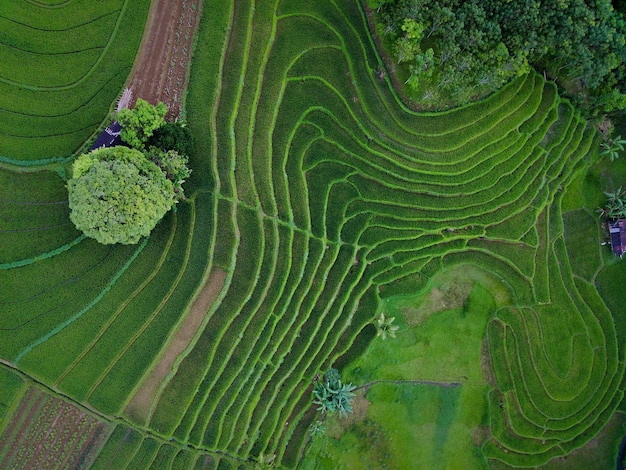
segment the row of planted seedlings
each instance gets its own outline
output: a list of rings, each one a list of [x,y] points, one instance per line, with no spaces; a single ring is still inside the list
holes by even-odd
[[[125,269],[128,258],[132,256],[136,248],[102,246],[93,241],[85,239],[71,249],[56,255],[52,258],[25,266],[2,271],[0,275],[7,279],[3,286],[19,285],[19,295],[4,301],[2,324],[4,329],[1,355],[17,363],[26,355],[49,337],[53,329],[71,321],[77,313],[89,309],[101,293],[105,292],[109,283]],[[25,366],[30,372],[38,373],[38,364],[29,364],[35,369]]]
[[[142,286],[148,283],[155,276],[162,265],[164,258],[154,257],[153,249],[167,254],[174,231],[173,227],[160,226],[152,240],[154,247],[149,249],[142,245],[130,247],[125,251],[125,271],[119,270],[114,277],[107,278],[107,290],[103,289],[96,294],[103,296],[93,302],[86,308],[72,312],[75,318],[24,357],[24,364],[39,362],[60,349],[67,351],[67,355],[47,366],[43,371],[45,379],[71,394],[77,394],[83,399],[87,388],[95,378],[92,374],[106,366],[106,359],[111,355],[115,355],[123,345],[116,334],[128,335],[131,331],[116,331],[117,322],[124,314],[124,309],[141,291]],[[106,351],[102,357],[95,355],[93,349],[100,341],[104,341],[97,348],[105,347]],[[81,362],[87,357],[88,366]]]
[[[118,411],[165,342],[168,334],[180,316],[202,275],[203,257],[206,264],[206,247],[200,246],[191,251],[192,230],[197,228],[204,233],[208,226],[207,216],[199,219],[201,223],[195,226],[196,218],[191,213],[192,206],[184,205],[168,223],[163,223],[151,238],[144,251],[129,263],[126,271],[111,283],[105,295],[87,311],[48,339],[25,357],[25,364],[40,360],[43,354],[48,354],[64,345],[69,355],[51,367],[46,378],[79,400],[88,400],[111,413]],[[190,259],[195,262],[192,267]]]
[[[179,364],[175,375],[169,380],[158,398],[158,403],[151,418],[150,426],[160,433],[171,435],[179,425],[192,401],[198,398],[196,391],[204,377],[205,369],[210,359],[216,333],[221,327],[221,322],[225,319],[214,314],[217,307],[221,305],[223,298],[208,313],[208,320],[192,348]],[[239,236],[233,212],[235,205],[229,201],[222,199],[217,204],[217,225],[215,229],[220,233],[212,253],[214,266],[226,269],[233,263],[239,241]],[[227,281],[227,287],[232,284],[232,274]],[[185,439],[185,435],[180,435],[180,439]]]
[[[221,430],[226,411],[235,395],[251,385],[246,384],[243,377],[254,362],[250,357],[254,344],[265,339],[258,334],[266,325],[270,312],[259,313],[259,308],[267,298],[273,296],[276,292],[268,290],[276,273],[280,242],[275,221],[261,218],[256,210],[240,207],[237,210],[240,222],[241,240],[237,253],[237,261],[233,281],[240,283],[243,279],[247,296],[241,303],[228,310],[218,310],[216,314],[233,320],[225,327],[220,343],[215,345],[215,358],[205,376],[212,381],[206,384],[205,401],[201,404],[190,434],[192,442],[202,443],[210,448],[220,448],[218,440],[229,437],[229,432]],[[258,240],[263,244],[259,247],[255,246]],[[250,262],[252,257],[256,258],[254,265]],[[234,295],[238,298],[236,285]],[[232,295],[229,290],[226,300]]]
[[[238,277],[236,269],[228,286],[228,294],[221,301],[218,307],[211,312],[211,316],[194,348],[181,364],[177,375],[194,377],[195,388],[186,390],[194,393],[188,399],[188,404],[177,411],[175,420],[169,419],[168,427],[176,426],[175,436],[185,440],[196,419],[196,413],[202,408],[205,396],[215,376],[206,374],[210,366],[221,367],[226,361],[225,352],[218,348],[223,335],[231,328],[237,328],[238,322],[248,320],[242,316],[238,317],[232,313],[240,310],[250,296],[255,284],[263,253],[264,242],[258,228],[258,219],[251,210],[238,208],[236,204],[220,203],[220,207],[229,211],[228,217],[217,219],[234,224],[235,236],[234,244],[228,241],[231,261],[242,275]],[[175,384],[181,377],[175,377],[161,400],[168,400],[169,393],[179,387]],[[235,258],[235,254],[241,251],[244,246],[253,256]],[[219,251],[222,240],[218,240],[216,247]],[[232,344],[227,341],[221,347],[228,347]],[[241,223],[247,224],[244,231],[240,228]],[[214,360],[216,354],[222,355]],[[203,358],[199,360],[198,354]]]
[[[164,442],[120,424],[115,428],[107,441],[101,449],[91,468],[97,470],[110,468],[123,469],[155,469],[186,470],[195,468],[202,469],[216,469],[220,465],[226,468],[237,468],[237,462],[224,456],[212,455],[177,445]]]
[[[280,365],[281,355],[284,356],[290,350],[288,344],[289,336],[285,337],[288,331],[293,332],[293,329],[282,330],[278,329],[275,334],[281,335],[283,339],[281,341],[281,346],[276,353],[271,348],[267,348],[265,353],[269,356],[266,362],[270,362],[269,367],[266,367],[262,372],[265,374],[258,379],[264,381],[265,383],[272,378],[273,373],[277,370]],[[291,311],[287,310],[286,313],[290,315],[291,317],[282,316],[281,320],[284,319],[292,324],[297,320],[298,310],[294,309]],[[280,328],[282,325],[280,322],[276,328]],[[323,250],[315,250],[321,254]],[[321,247],[321,244],[317,243],[317,245]],[[248,409],[248,413],[250,413],[251,409]],[[310,261],[310,258],[304,261]],[[311,254],[309,250],[309,258]],[[286,295],[290,295],[288,291]],[[259,401],[263,401],[262,397]],[[288,303],[286,308],[289,308]],[[285,313],[284,311],[280,313]]]
[[[31,4],[8,5],[3,18],[9,21],[9,47],[3,48],[4,62],[17,64],[7,69],[12,75],[0,85],[0,116],[0,132],[4,134],[0,148],[0,156],[16,160],[34,161],[67,156],[80,147],[100,124],[115,97],[123,86],[140,42],[149,4],[148,0],[143,0],[129,9],[128,0],[109,5],[103,12],[101,2],[82,2],[79,9],[74,3],[55,10],[44,9]],[[46,80],[38,83],[39,78]]]
[[[159,352],[167,347],[167,339],[188,306],[189,301],[202,278],[206,267],[204,254],[206,250],[206,229],[211,225],[206,219],[210,214],[209,210],[203,213],[204,222],[197,226],[198,217],[193,204],[182,204],[177,211],[178,224],[175,237],[167,257],[157,276],[144,288],[134,301],[136,305],[128,307],[141,316],[139,322],[133,323],[132,332],[121,351],[113,358],[97,381],[92,384],[87,396],[91,403],[108,412],[116,412],[126,404],[144,372],[149,371]]]
[[[129,248],[124,265],[112,276],[105,278],[106,284],[103,289],[99,290],[89,304],[81,309],[71,312],[70,320],[58,325],[43,337],[44,341],[32,349],[24,358],[24,366],[41,361],[43,356],[62,347],[67,349],[68,354],[58,364],[48,367],[46,379],[56,383],[58,387],[81,401],[87,398],[91,385],[99,381],[103,372],[125,344],[121,339],[131,337],[138,326],[139,317],[132,315],[124,315],[125,308],[136,299],[143,289],[143,275],[149,272],[148,278],[155,274],[155,259],[149,256],[150,250],[145,250],[145,244]],[[143,266],[148,269],[140,274],[134,270]]]
[[[230,301],[227,297],[224,304],[222,304],[226,306],[224,308],[226,312],[230,312],[237,311],[243,305],[235,303],[235,307],[226,303]],[[242,178],[249,178],[249,161],[247,165],[244,163],[241,167],[242,171],[237,173],[243,174]],[[236,187],[239,192],[239,187],[243,185],[243,191],[250,186],[250,179],[240,179],[241,183]],[[249,263],[251,260],[242,259],[238,259],[238,263],[237,267],[241,268],[241,264]],[[238,214],[243,213],[241,212],[247,211],[253,214],[253,211],[248,210],[243,206],[238,209]],[[256,250],[246,250],[245,247],[240,247],[238,251],[244,253],[253,252]],[[250,193],[242,199],[246,200],[250,203],[250,198],[253,193]],[[241,289],[236,289],[237,286],[231,286],[231,290],[237,292],[241,292]],[[247,276],[248,272],[246,272],[244,267],[243,277],[242,275],[241,278],[249,277]],[[271,254],[274,250],[268,248],[268,254]],[[249,298],[245,305],[251,305]],[[219,391],[215,391],[213,395],[219,395]],[[242,130],[240,135],[245,134],[246,130]],[[238,155],[244,154],[247,152],[243,152],[239,151]],[[268,266],[268,263],[263,263],[263,266]],[[239,102],[239,98],[236,97],[235,100]],[[241,157],[237,161],[241,162]],[[249,234],[254,233],[249,231],[248,231]],[[246,289],[243,289],[243,292],[246,292]],[[225,96],[223,92],[222,98]],[[242,319],[246,316],[242,315]],[[272,237],[276,237],[273,234]],[[245,258],[243,255],[241,258]],[[227,309],[226,307],[231,307]],[[244,148],[243,150],[245,150],[245,146]],[[276,230],[274,227],[274,231]],[[235,325],[238,326],[238,324]],[[242,281],[245,282],[247,281]],[[222,312],[217,312],[220,313]]]
[[[244,166],[241,168],[245,168],[245,164]],[[271,201],[270,200],[270,202],[271,202]]]
[[[81,458],[89,459],[92,445],[98,445],[104,440],[106,433],[106,425],[63,400],[52,396],[35,387],[30,387],[7,425],[0,447],[0,463],[7,468],[17,465],[26,468],[40,468],[58,464],[71,465]]]

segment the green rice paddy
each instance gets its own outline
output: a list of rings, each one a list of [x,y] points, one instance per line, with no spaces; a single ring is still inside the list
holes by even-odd
[[[438,455],[453,468],[462,461],[494,466],[535,467],[580,448],[601,432],[622,402],[624,365],[619,277],[624,274],[620,264],[608,266],[592,211],[584,205],[584,177],[599,144],[594,132],[566,100],[538,74],[523,75],[481,102],[443,113],[412,113],[400,102],[387,79],[379,80],[375,71],[381,67],[359,0],[241,0],[206,4],[193,61],[185,114],[197,140],[185,200],[138,246],[103,246],[81,237],[70,224],[64,186],[54,162],[36,172],[30,164],[73,153],[100,125],[129,71],[147,4],[129,9],[124,1],[82,1],[67,2],[71,10],[45,23],[51,32],[41,33],[38,1],[0,7],[2,43],[22,44],[3,51],[3,61],[27,62],[33,54],[67,56],[67,74],[55,69],[43,83],[27,81],[48,59],[0,78],[5,103],[0,106],[0,155],[22,164],[0,166],[0,357],[73,399],[121,421],[93,465],[98,468],[120,461],[119,468],[232,468],[254,461],[295,467],[304,454],[337,463],[336,454],[362,445],[360,436],[376,431],[380,439],[371,450],[391,468],[402,468],[402,439],[390,431],[400,429],[422,444],[409,455],[427,465]],[[368,388],[369,420],[354,424],[339,443],[309,447],[313,380],[332,365],[340,365],[346,378],[359,386],[374,380],[419,380],[460,383],[449,388],[426,384],[380,383]],[[219,268],[228,274],[216,301],[206,307],[200,327],[152,397],[146,416],[126,415],[125,408],[156,364],[211,272]],[[477,275],[466,305],[421,317],[405,305],[394,314],[402,328],[396,343],[373,338],[372,320],[384,307],[431,292],[443,271]],[[77,42],[55,31],[94,28],[80,54],[66,54]],[[121,47],[122,27],[132,32]],[[407,424],[403,412],[416,419]]]
[[[141,38],[149,4],[149,0],[103,0],[79,0],[46,6],[40,2],[20,1],[3,2],[0,6],[0,61],[3,65],[0,75],[0,161],[16,162],[33,165],[63,159],[74,153],[100,126],[119,95],[129,73]]]

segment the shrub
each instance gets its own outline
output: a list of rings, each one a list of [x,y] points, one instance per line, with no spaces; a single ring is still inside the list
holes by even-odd
[[[313,392],[315,399],[312,403],[320,405],[317,409],[324,412],[333,413],[338,411],[340,414],[345,415],[353,410],[351,403],[354,395],[353,391],[356,387],[351,384],[342,384],[339,373],[336,369],[332,368],[325,373],[323,381],[316,383]]]

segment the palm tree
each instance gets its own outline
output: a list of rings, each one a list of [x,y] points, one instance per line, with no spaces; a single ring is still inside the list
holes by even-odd
[[[626,190],[625,192],[621,186],[616,191],[612,192],[604,192],[607,199],[606,203],[606,207],[601,211],[602,214],[614,219],[622,218],[626,218]]]
[[[388,335],[393,338],[395,338],[395,332],[400,328],[393,324],[395,317],[386,318],[384,312],[381,312],[380,317],[376,320],[377,336],[381,336],[384,341]]]
[[[353,410],[351,403],[354,395],[353,391],[356,387],[350,383],[345,385],[341,381],[339,373],[336,369],[332,368],[325,373],[323,381],[316,383],[313,392],[315,399],[313,403],[319,405],[318,410],[331,413],[338,411],[341,415],[345,415]]]
[[[626,144],[626,140],[621,138],[621,134],[617,136],[609,139],[601,144],[601,149],[600,154],[603,156],[609,156],[611,161],[613,161],[620,157],[620,152],[624,152],[624,144]]]

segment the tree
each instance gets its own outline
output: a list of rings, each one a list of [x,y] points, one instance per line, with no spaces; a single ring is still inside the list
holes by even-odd
[[[375,325],[377,330],[377,336],[380,336],[384,341],[388,335],[395,339],[395,332],[399,329],[398,325],[392,325],[396,317],[386,318],[384,312],[381,313],[377,320]]]
[[[136,244],[143,236],[148,236],[156,225],[175,203],[175,192],[173,184],[159,167],[137,150],[120,146],[95,150],[78,157],[72,166],[72,178],[68,181],[70,218],[77,228],[88,236],[104,244]]]
[[[168,180],[172,182],[177,199],[181,199],[184,195],[182,185],[192,172],[186,165],[188,161],[188,156],[179,154],[176,150],[166,150],[155,147],[151,147],[147,154],[148,158],[160,168],[165,174]]]
[[[174,150],[181,155],[190,155],[194,143],[194,139],[190,129],[180,122],[173,123],[167,123],[155,130],[153,135],[148,141],[148,145],[151,146],[157,147],[164,150]]]
[[[342,384],[339,373],[336,369],[331,368],[325,373],[323,381],[316,382],[313,393],[315,398],[313,403],[319,405],[318,410],[331,413],[338,412],[343,415],[352,411],[352,400],[355,394],[352,392],[356,387],[351,384]]]
[[[121,136],[122,140],[132,147],[141,150],[145,149],[146,144],[155,131],[165,125],[165,116],[167,112],[167,106],[161,102],[155,106],[140,98],[136,102],[135,108],[131,109],[125,108],[117,113],[117,119],[122,127]]]
[[[624,152],[624,145],[626,144],[626,140],[622,139],[622,137],[618,135],[617,137],[608,138],[606,141],[601,144],[601,150],[600,152],[601,156],[609,156],[611,161],[617,160],[620,156],[620,152]]]
[[[621,187],[613,192],[604,192],[607,199],[605,208],[598,210],[601,214],[613,219],[626,218],[626,191]]]
[[[623,109],[626,105],[626,22],[621,14],[615,11],[610,0],[560,0],[554,3],[543,0],[517,0],[513,1],[491,0],[396,0],[377,2],[377,20],[381,31],[388,35],[397,61],[411,72],[407,85],[414,87],[418,83],[420,67],[410,69],[411,64],[423,48],[429,47],[433,50],[434,78],[428,82],[459,104],[497,89],[507,81],[528,71],[531,64],[555,79],[578,98],[581,105],[592,115]]]

